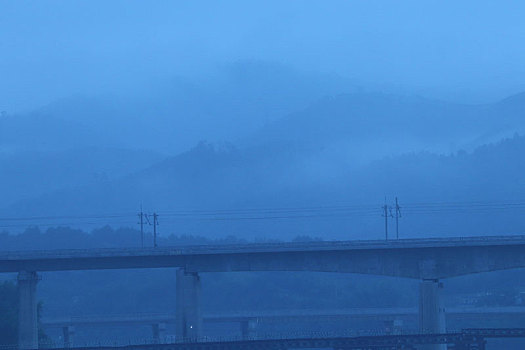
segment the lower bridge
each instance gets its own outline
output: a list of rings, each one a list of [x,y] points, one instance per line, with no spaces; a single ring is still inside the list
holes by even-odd
[[[429,346],[439,344],[455,350],[485,350],[487,338],[525,338],[525,329],[521,328],[497,329],[465,329],[458,332],[439,334],[412,334],[355,337],[344,336],[330,336],[318,334],[309,337],[287,338],[289,337],[255,340],[217,341],[207,339],[197,340],[192,338],[169,344],[151,344],[131,345],[119,347],[110,346],[83,347],[78,350],[212,350],[269,350],[310,349],[323,349],[346,350],[352,349],[359,350],[396,350],[425,349]]]
[[[281,310],[252,312],[242,312],[223,314],[203,314],[203,322],[208,324],[217,323],[238,323],[242,339],[254,339],[257,333],[257,323],[262,322],[275,322],[282,324],[292,321],[327,320],[346,320],[351,319],[384,321],[386,327],[393,333],[401,332],[401,329],[395,329],[394,321],[408,319],[417,320],[418,314],[417,308],[355,308],[351,309],[338,309],[334,310],[324,309]],[[169,313],[156,313],[154,314],[101,315],[91,315],[43,319],[41,324],[44,329],[49,329],[53,328],[62,329],[64,345],[72,344],[75,333],[80,328],[122,326],[152,326],[152,340],[158,343],[165,342],[166,324],[175,324],[177,315]],[[510,307],[456,307],[447,309],[447,319],[452,320],[469,317],[477,319],[504,320],[512,320],[514,324],[518,320],[525,320],[525,306],[512,306]]]

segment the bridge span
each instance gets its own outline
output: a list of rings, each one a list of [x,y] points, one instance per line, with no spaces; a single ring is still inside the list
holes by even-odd
[[[312,334],[298,336],[294,334],[255,340],[255,339],[234,340],[228,339],[201,339],[185,340],[164,344],[153,343],[122,346],[108,345],[100,345],[93,347],[71,348],[70,350],[76,349],[83,350],[208,350],[274,350],[309,349],[358,350],[411,350],[422,349],[426,347],[441,346],[445,348],[451,345],[453,350],[485,350],[488,338],[525,338],[525,328],[496,329],[464,329],[460,331],[441,334],[411,334],[389,335],[359,336],[344,334],[327,334],[323,332],[316,332]]]
[[[219,314],[203,314],[203,323],[209,324],[222,323],[235,323],[239,324],[241,339],[257,339],[257,330],[259,322],[275,322],[280,325],[292,321],[322,321],[337,320],[341,322],[352,320],[367,320],[382,321],[387,329],[382,330],[392,334],[406,333],[406,329],[402,329],[396,326],[397,321],[409,320],[411,324],[418,318],[418,308],[353,308],[349,309],[309,309],[238,312]],[[151,339],[156,343],[164,343],[166,338],[166,325],[176,323],[176,313],[150,313],[146,314],[94,315],[48,318],[42,319],[41,324],[44,329],[62,329],[64,346],[68,349],[73,342],[73,338],[78,328],[91,327],[151,326],[153,333]],[[507,321],[508,319],[525,321],[525,306],[511,306],[509,307],[461,307],[447,308],[446,313],[447,322],[473,317],[484,319]]]
[[[18,272],[20,316],[19,321],[19,345],[21,349],[33,349],[38,346],[36,288],[40,272],[53,271],[111,269],[154,268],[176,267],[176,334],[182,338],[197,338],[201,336],[202,323],[200,273],[209,272],[254,271],[312,271],[369,274],[420,279],[419,321],[421,333],[442,333],[446,331],[444,309],[441,302],[440,292],[443,286],[441,279],[469,274],[525,267],[525,236],[498,236],[494,237],[443,238],[429,239],[409,239],[385,241],[355,241],[259,244],[173,247],[139,249],[100,249],[10,252],[0,253],[0,272]],[[444,349],[440,344],[431,349]]]

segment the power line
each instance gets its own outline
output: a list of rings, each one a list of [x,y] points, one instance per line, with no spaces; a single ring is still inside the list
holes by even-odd
[[[364,217],[376,215],[378,210],[376,206],[368,205],[325,205],[327,206],[295,207],[222,209],[208,210],[169,210],[158,212],[168,219],[176,220],[223,221],[276,220],[355,216]],[[457,213],[525,210],[525,202],[514,201],[516,202],[493,201],[489,202],[474,201],[470,202],[434,202],[404,203],[404,214],[432,214],[449,212]],[[124,219],[130,219],[127,223],[131,223],[131,218],[138,214],[126,213],[115,213],[113,214],[71,215],[12,217],[0,218],[0,228],[18,227],[35,224],[39,221],[38,226],[83,225],[94,225],[101,224],[100,219],[114,223],[117,218],[119,223]],[[395,206],[396,214],[396,238],[398,235],[398,221],[401,216],[399,204]],[[392,208],[383,206],[381,211],[384,216],[392,216]],[[145,220],[151,225],[148,217],[141,209],[142,217],[142,228]],[[388,217],[384,218],[388,225]]]
[[[77,222],[64,222],[62,223],[41,223],[32,225],[30,224],[22,224],[0,225],[0,228],[12,228],[29,227],[33,226],[40,227],[56,227],[73,226],[80,225],[95,226],[99,226],[102,224],[99,222],[85,222],[81,223]],[[129,225],[129,221],[125,221],[121,222],[113,222],[113,224],[128,225]]]
[[[307,207],[263,208],[221,209],[211,210],[180,210],[162,211],[156,212],[168,216],[208,216],[228,214],[241,214],[256,213],[267,214],[278,213],[331,212],[339,211],[346,212],[353,212],[372,211],[376,209],[375,205],[353,205],[351,206],[329,206]],[[408,203],[404,205],[404,209],[417,210],[448,210],[463,209],[486,208],[490,209],[525,208],[525,202],[515,202],[511,203],[499,202],[438,202],[430,203]],[[130,217],[137,214],[129,213],[115,213],[117,214],[80,215],[46,216],[12,217],[0,217],[0,221],[22,221],[45,220],[78,219],[104,219],[123,218]]]
[[[114,214],[112,215],[97,215],[75,216],[43,216],[21,217],[0,217],[0,221],[24,221],[45,220],[49,220],[72,219],[97,219],[120,218],[129,217],[133,214]]]
[[[159,213],[166,215],[178,215],[182,216],[187,215],[214,215],[227,214],[260,213],[268,213],[307,212],[311,211],[336,210],[353,210],[374,209],[377,207],[374,205],[367,206],[338,206],[316,207],[309,207],[287,208],[263,208],[241,209],[208,210],[172,211],[160,211]]]
[[[211,221],[215,221],[226,220],[230,221],[241,220],[258,220],[281,219],[288,219],[311,218],[334,217],[345,217],[349,216],[343,213],[338,214],[312,215],[300,215],[278,216],[266,216],[234,217],[220,217],[201,219],[197,220]],[[358,216],[377,216],[377,209],[375,213],[363,214]]]

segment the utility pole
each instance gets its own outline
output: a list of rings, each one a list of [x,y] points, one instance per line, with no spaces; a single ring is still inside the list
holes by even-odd
[[[395,201],[395,209],[396,227],[396,239],[399,239],[399,227],[398,223],[399,219],[401,216],[401,212],[400,210],[401,208],[398,203],[398,199],[396,196]]]
[[[149,215],[148,214],[144,214],[144,218],[145,218],[146,222],[150,227],[151,225],[151,223],[149,219]]]
[[[154,246],[156,249],[157,245],[157,231],[158,219],[158,215],[155,213],[153,213],[153,219],[154,237]]]
[[[141,241],[141,247],[144,248],[144,216],[142,207],[142,203],[141,205],[141,209],[139,214],[138,214],[140,221]]]
[[[386,197],[385,199],[385,203],[383,207],[383,215],[385,219],[385,240],[388,240],[388,209],[389,209],[386,203]]]

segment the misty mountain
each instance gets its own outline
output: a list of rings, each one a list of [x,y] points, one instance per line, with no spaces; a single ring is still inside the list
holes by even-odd
[[[99,132],[95,129],[90,129],[80,121],[72,120],[65,120],[59,117],[44,113],[36,112],[25,115],[2,115],[0,118],[0,154],[5,155],[11,155],[22,154],[25,152],[52,152],[66,149],[79,148],[90,146],[96,146],[97,140],[104,141],[107,146],[109,140],[105,140]]]
[[[283,65],[252,61],[241,61],[219,67],[213,74],[191,79],[181,78],[164,79],[147,85],[134,87],[134,93],[106,95],[87,97],[79,95],[58,100],[30,113],[18,115],[5,113],[0,116],[0,168],[3,172],[4,205],[13,201],[72,186],[91,183],[99,175],[112,179],[148,166],[159,159],[154,154],[177,154],[190,148],[201,139],[219,140],[239,138],[255,130],[265,123],[302,108],[324,95],[351,89],[350,83],[334,76],[301,73]],[[31,162],[35,162],[36,166],[30,169]]]
[[[215,141],[234,140],[257,130],[264,124],[306,107],[313,101],[327,95],[355,90],[355,84],[337,76],[303,73],[282,65],[256,61],[241,61],[219,67],[211,74],[190,78],[176,77],[134,87],[132,92],[124,94],[102,95],[89,97],[77,96],[65,98],[51,103],[29,114],[0,117],[0,150],[17,150],[65,149],[96,146],[154,150],[158,152],[175,154],[188,149],[199,141],[205,139]]]
[[[355,158],[369,159],[416,150],[427,150],[441,153],[473,148],[525,130],[523,115],[525,108],[525,98],[523,94],[510,97],[498,103],[487,105],[464,105],[416,97],[371,93],[336,94],[350,87],[335,78],[303,76],[282,67],[244,62],[233,66],[219,78],[193,82],[175,80],[152,87],[144,96],[134,98],[113,96],[90,98],[76,97],[58,101],[28,115],[0,117],[0,151],[7,152],[76,149],[84,147],[105,147],[155,150],[164,153],[178,153],[205,139],[213,141],[232,141],[242,147],[271,147],[279,151],[306,152],[342,149],[353,152]]]
[[[431,100],[420,97],[372,93],[329,94],[322,99],[313,96],[343,88],[341,81],[308,77],[278,66],[242,62],[224,69],[220,75],[189,83],[181,80],[155,86],[148,94],[132,100],[125,98],[69,99],[55,103],[30,116],[3,116],[7,130],[21,130],[20,137],[3,137],[5,180],[6,199],[3,214],[22,217],[126,213],[136,213],[141,203],[152,210],[199,210],[323,206],[349,202],[376,205],[386,195],[398,195],[409,201],[444,201],[476,198],[505,199],[519,192],[513,191],[517,179],[509,177],[522,160],[502,143],[494,146],[499,156],[487,159],[485,163],[475,162],[484,146],[524,130],[522,112],[525,108],[525,95],[516,95],[494,104],[466,105]],[[235,218],[236,224],[207,220],[177,222],[176,228],[186,233],[199,234],[213,232],[218,225],[241,237],[249,226],[251,235],[268,230],[265,220],[254,226],[245,218]],[[338,236],[345,225],[325,219],[323,224],[278,222],[280,232],[318,236],[320,230]],[[191,149],[162,160],[155,149],[167,153],[196,138],[198,134],[228,137],[236,142],[201,142]],[[381,230],[376,223],[353,225],[365,234]],[[502,171],[486,179],[483,172],[494,169]],[[33,149],[46,149],[49,154],[36,156]],[[520,138],[510,140],[515,148],[521,150]],[[36,162],[37,167],[28,172],[28,164]],[[87,146],[99,143],[98,152]],[[174,227],[172,218],[165,228]],[[243,118],[254,125],[246,126]],[[47,132],[51,135],[49,141],[44,137]],[[264,125],[254,132],[256,124]],[[17,142],[27,148],[15,147]],[[271,114],[265,124],[262,119]],[[129,220],[114,224],[128,224]]]
[[[14,201],[24,198],[28,198],[65,188],[81,185],[104,183],[137,171],[161,160],[163,155],[152,151],[147,151],[92,147],[52,152],[38,151],[27,151],[14,154],[0,154],[0,165],[2,180],[0,184],[0,191],[2,195],[2,203],[6,205]]]
[[[156,164],[147,169],[113,181],[58,191],[18,203],[3,212],[12,215],[66,215],[129,213],[131,219],[118,223],[135,226],[135,213],[141,202],[146,207],[164,214],[163,230],[167,233],[211,235],[217,237],[233,234],[243,238],[266,237],[294,237],[301,234],[330,238],[341,237],[372,238],[383,232],[379,209],[384,196],[399,196],[406,203],[435,203],[485,201],[496,202],[518,200],[525,195],[520,174],[525,171],[525,162],[522,155],[525,150],[525,137],[516,136],[494,144],[479,147],[475,151],[441,155],[426,152],[409,154],[382,159],[356,169],[343,167],[330,173],[334,169],[316,168],[317,158],[296,160],[288,154],[270,156],[263,158],[229,145],[220,148],[203,142],[189,151]],[[490,219],[480,212],[466,213],[474,220],[458,222],[457,217],[466,214],[460,211],[431,212],[424,210],[418,214],[409,215],[404,219],[410,229],[406,232],[416,236],[427,235],[493,234],[500,229],[506,233],[519,231],[524,223],[512,212],[500,212],[499,227],[480,224]],[[347,206],[350,204],[363,209],[358,212],[333,210],[329,207]],[[241,208],[257,208],[252,215],[237,211]],[[296,208],[319,208],[310,213]],[[291,208],[284,212],[271,208]],[[211,213],[204,215],[198,214],[203,210]],[[428,225],[437,221],[439,225]]]
[[[501,128],[506,128],[520,126],[523,128],[523,124],[525,120],[525,93],[520,93],[508,97],[494,104],[489,106],[489,113],[497,118]]]
[[[369,160],[416,150],[443,153],[453,152],[463,149],[471,150],[488,142],[492,142],[525,130],[525,120],[522,115],[525,110],[525,95],[517,95],[495,104],[487,105],[465,105],[427,99],[415,96],[403,96],[374,93],[354,93],[327,97],[314,103],[304,110],[293,113],[266,126],[247,142],[251,144],[262,144],[266,147],[271,146],[286,150],[315,152],[342,149],[356,159]]]

